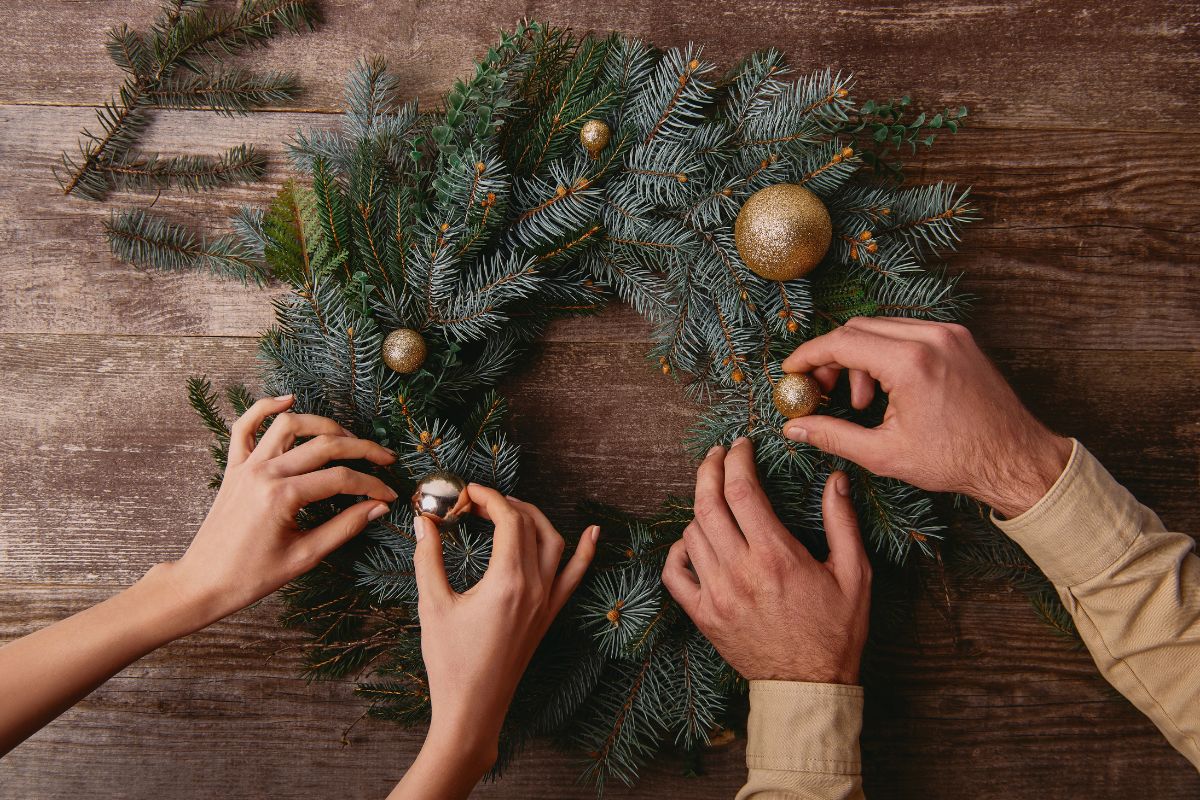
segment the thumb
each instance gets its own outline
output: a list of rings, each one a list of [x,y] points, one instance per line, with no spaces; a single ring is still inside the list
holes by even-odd
[[[437,600],[449,595],[453,591],[449,584],[444,565],[441,536],[436,526],[424,516],[417,516],[414,521],[414,533],[417,541],[414,556],[414,568],[419,597],[429,600]]]
[[[834,471],[825,484],[822,500],[822,516],[830,552],[826,564],[844,590],[857,591],[870,586],[871,568],[863,543],[858,522],[850,496],[850,483],[848,475],[841,471]]]
[[[878,454],[883,452],[883,433],[834,416],[824,415],[812,415],[791,420],[784,426],[783,435],[790,440],[811,444],[821,450],[846,459],[872,470]]]
[[[351,506],[319,526],[306,532],[301,539],[305,560],[315,564],[362,531],[370,521],[377,519],[388,511],[388,505],[375,500],[365,500]]]

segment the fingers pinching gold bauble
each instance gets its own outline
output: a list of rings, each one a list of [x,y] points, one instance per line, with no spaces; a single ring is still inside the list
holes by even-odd
[[[414,372],[421,367],[427,355],[427,347],[420,333],[412,329],[402,328],[391,332],[385,339],[382,346],[382,357],[386,365],[395,372],[405,374]]]
[[[600,152],[608,145],[611,133],[610,128],[604,121],[592,119],[584,123],[580,130],[580,141],[593,159],[597,158]]]
[[[818,265],[829,248],[832,236],[831,217],[821,200],[810,190],[795,184],[781,183],[759,190],[747,199],[738,213],[735,224],[735,245],[743,261],[753,272],[768,280],[786,281],[801,278]]]
[[[785,374],[776,384],[773,395],[773,402],[781,414],[790,419],[810,415],[819,407],[822,397],[821,388],[817,381],[807,374]]]

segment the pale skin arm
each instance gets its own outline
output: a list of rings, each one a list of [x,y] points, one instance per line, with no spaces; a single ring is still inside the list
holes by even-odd
[[[345,467],[323,468],[332,460],[366,460],[383,466],[394,462],[395,455],[377,444],[354,437],[330,419],[289,413],[291,396],[259,400],[232,428],[228,465],[217,499],[186,553],[177,561],[155,565],[136,584],[102,603],[0,648],[0,756],[6,753],[129,664],[165,644],[200,629],[260,599],[306,571],[384,512],[397,495],[379,479]],[[309,503],[341,494],[367,497],[315,529],[301,532],[294,519],[299,509]],[[260,441],[255,438],[260,425],[271,415],[278,415]],[[297,437],[314,437],[294,448]]]
[[[587,529],[560,573],[558,569],[565,541],[537,507],[473,483],[467,488],[478,514],[496,524],[492,556],[483,579],[461,595],[452,590],[446,575],[437,528],[422,517],[416,521],[417,548],[414,560],[419,593],[418,610],[422,628],[422,652],[428,674],[432,718],[427,738],[415,761],[388,800],[464,799],[496,760],[500,729],[520,678],[549,625],[581,581],[595,553],[599,530],[595,525]]]

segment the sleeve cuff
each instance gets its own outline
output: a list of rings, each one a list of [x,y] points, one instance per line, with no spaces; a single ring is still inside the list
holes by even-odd
[[[1026,512],[1010,520],[1002,520],[991,514],[992,522],[1019,545],[1057,586],[1074,586],[1089,580],[1116,561],[1131,545],[1140,531],[1150,527],[1145,516],[1154,514],[1139,504],[1077,440],[1073,440],[1072,452],[1065,469],[1044,497]]]
[[[751,769],[760,769],[856,775],[861,771],[859,740],[862,725],[863,691],[861,686],[783,681],[759,680],[750,682],[750,711],[747,726],[747,766]]]

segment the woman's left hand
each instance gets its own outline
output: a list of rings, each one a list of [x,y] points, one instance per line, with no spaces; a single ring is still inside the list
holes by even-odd
[[[564,547],[563,539],[539,508],[474,483],[467,488],[477,514],[496,524],[490,564],[481,580],[463,594],[454,591],[448,581],[443,561],[441,539],[435,526],[425,518],[417,519],[415,565],[419,596],[418,608],[422,631],[422,652],[428,674],[432,719],[424,749],[391,797],[464,797],[496,760],[500,729],[520,678],[550,624],[581,581],[595,553],[599,529],[593,525],[583,533],[576,550],[562,570],[558,570]]]

